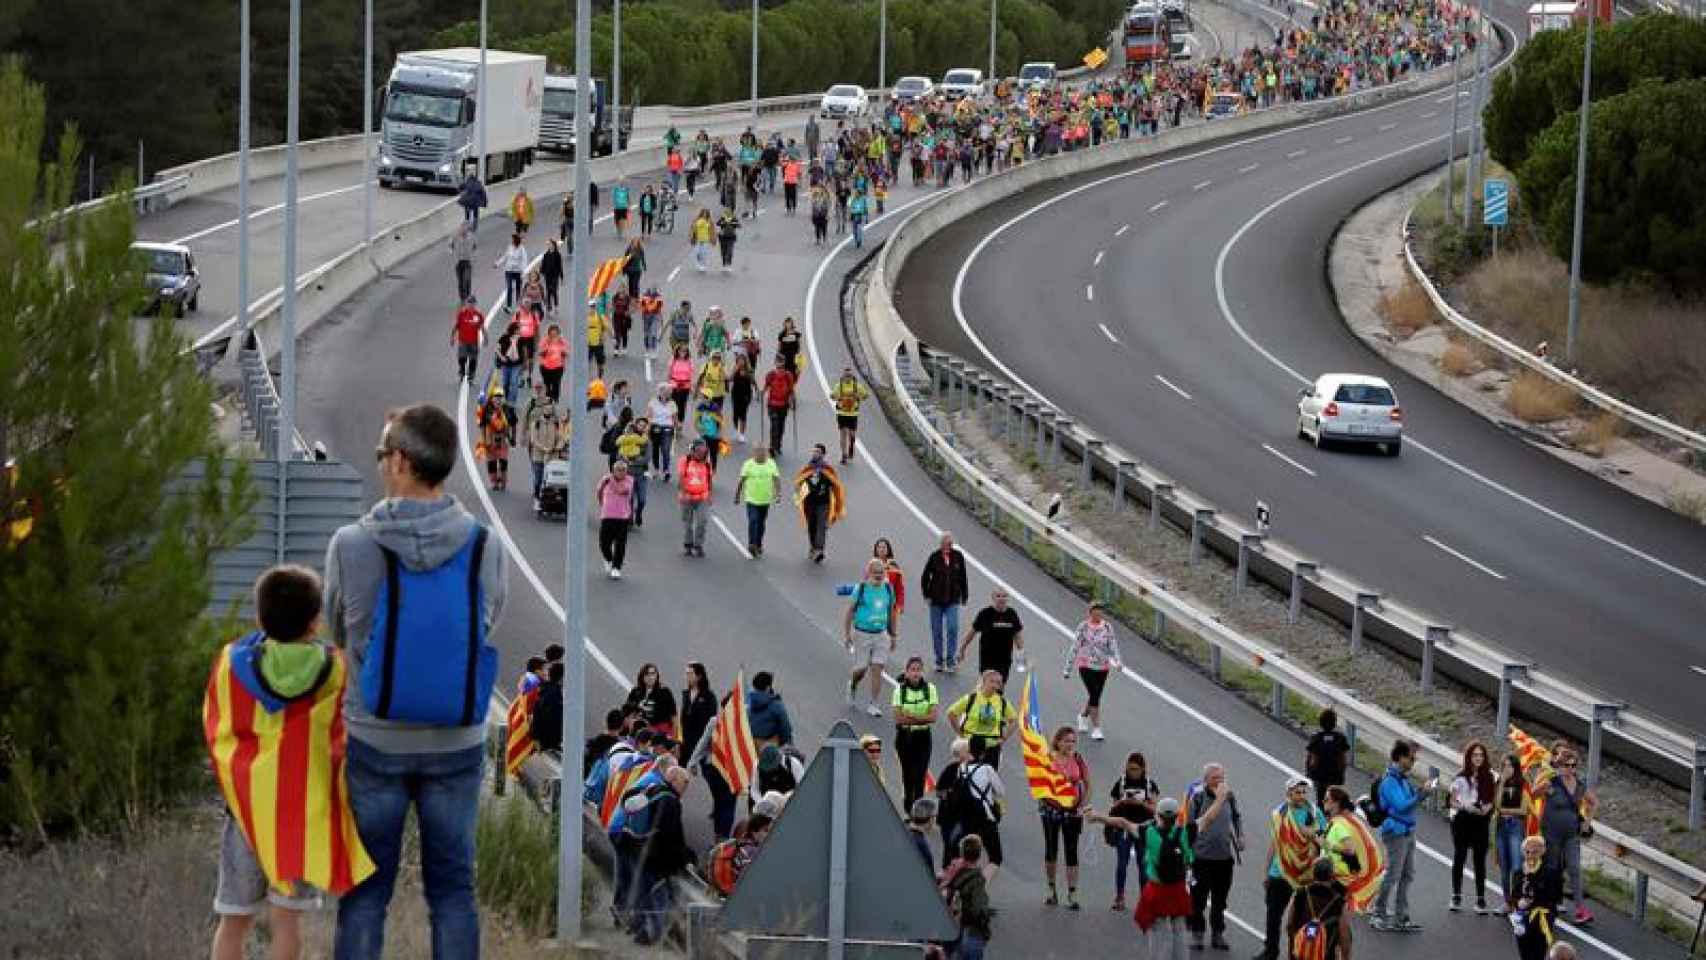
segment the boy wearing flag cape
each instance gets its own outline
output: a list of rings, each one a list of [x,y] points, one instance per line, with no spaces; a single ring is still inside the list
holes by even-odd
[[[313,571],[297,566],[276,566],[256,581],[255,602],[260,629],[224,646],[213,663],[203,705],[204,733],[215,775],[227,804],[228,816],[222,837],[214,911],[220,918],[212,952],[213,960],[242,960],[247,934],[264,902],[269,905],[270,960],[284,960],[300,955],[299,913],[316,905],[311,886],[339,896],[370,876],[375,869],[357,833],[344,778],[345,733],[342,709],[347,674],[340,653],[316,641],[322,602],[321,580]]]

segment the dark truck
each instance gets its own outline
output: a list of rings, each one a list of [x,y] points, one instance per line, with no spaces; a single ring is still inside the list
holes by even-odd
[[[576,147],[575,118],[576,77],[547,74],[544,83],[544,97],[540,128],[539,149],[574,156]],[[592,157],[605,156],[613,151],[613,128],[609,99],[609,86],[604,79],[595,79],[590,98],[592,109]],[[621,108],[621,146],[626,149],[632,132],[633,106],[624,104]]]

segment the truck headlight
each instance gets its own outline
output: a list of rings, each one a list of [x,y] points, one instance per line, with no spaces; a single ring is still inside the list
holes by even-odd
[[[449,174],[453,166],[447,162],[442,164],[438,168],[438,173],[443,174]]]
[[[381,153],[380,162],[381,166],[388,167],[393,166],[393,160],[389,155]]]

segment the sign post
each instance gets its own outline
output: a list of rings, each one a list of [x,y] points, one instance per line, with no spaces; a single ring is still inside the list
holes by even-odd
[[[1509,186],[1507,180],[1496,178],[1488,178],[1484,181],[1483,194],[1483,224],[1492,228],[1493,252],[1496,258],[1497,253],[1499,230],[1508,224]]]

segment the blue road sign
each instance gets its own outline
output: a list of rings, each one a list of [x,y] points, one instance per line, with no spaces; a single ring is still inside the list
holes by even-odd
[[[1503,227],[1507,225],[1508,219],[1509,191],[1507,180],[1489,178],[1484,181],[1483,212],[1483,222],[1485,226]]]

